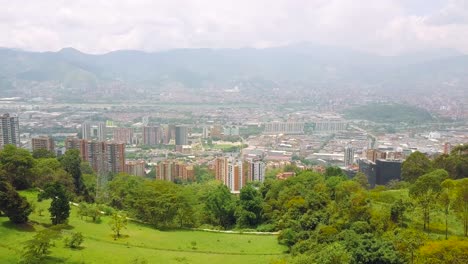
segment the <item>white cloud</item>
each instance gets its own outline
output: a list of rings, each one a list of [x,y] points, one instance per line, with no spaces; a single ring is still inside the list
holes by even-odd
[[[390,54],[428,48],[453,48],[468,52],[468,1],[464,0],[451,0],[443,7],[437,9],[431,13],[412,15],[407,11],[407,0],[370,0],[366,1],[344,0],[197,0],[173,0],[169,1],[133,0],[115,0],[57,1],[49,0],[35,1],[18,0],[14,1],[0,0],[0,46],[19,48],[30,50],[57,50],[63,47],[74,47],[87,52],[98,53],[119,49],[140,49],[150,51],[174,48],[193,47],[210,47],[214,48],[235,47],[265,47],[305,41],[321,44],[338,45],[385,54]]]

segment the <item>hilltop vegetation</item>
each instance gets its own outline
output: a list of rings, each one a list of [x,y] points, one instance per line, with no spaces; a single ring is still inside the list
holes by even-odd
[[[409,124],[418,124],[428,122],[434,120],[430,113],[423,109],[412,106],[401,104],[383,104],[373,103],[368,105],[358,106],[347,110],[344,114],[346,118],[351,119],[357,119],[366,120],[378,123],[398,123],[403,122]]]
[[[239,196],[232,195],[222,183],[205,179],[199,183],[176,183],[147,179],[123,174],[113,175],[105,189],[96,190],[96,177],[75,151],[70,151],[57,160],[48,153],[31,153],[7,145],[0,153],[1,186],[0,191],[1,231],[0,253],[13,263],[21,259],[25,263],[58,263],[62,262],[99,263],[110,261],[118,263],[150,263],[154,260],[170,263],[269,263],[466,263],[468,259],[468,153],[467,146],[456,147],[451,154],[430,160],[420,153],[413,153],[403,164],[403,182],[396,182],[370,190],[367,178],[359,173],[352,179],[348,179],[339,168],[329,167],[324,174],[299,170],[292,165],[288,170],[296,170],[297,176],[284,180],[268,179],[262,184],[249,184],[241,190]],[[187,230],[189,228],[267,232],[278,231],[279,235],[263,236],[207,233]],[[67,200],[75,202],[70,210]],[[13,210],[11,203],[19,205]]]

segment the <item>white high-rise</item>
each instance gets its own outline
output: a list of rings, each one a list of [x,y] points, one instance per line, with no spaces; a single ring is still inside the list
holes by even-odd
[[[20,145],[19,126],[19,120],[17,116],[11,116],[7,113],[0,116],[0,149],[3,149],[4,145],[10,144],[14,145],[18,147]]]

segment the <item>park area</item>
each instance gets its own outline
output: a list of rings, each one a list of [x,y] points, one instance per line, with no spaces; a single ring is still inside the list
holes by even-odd
[[[104,215],[99,223],[95,223],[88,219],[78,217],[77,207],[73,207],[68,223],[68,227],[62,230],[63,237],[72,232],[81,232],[84,237],[84,241],[78,249],[70,249],[64,245],[63,239],[57,239],[45,263],[176,263],[268,263],[273,260],[283,258],[286,248],[278,244],[276,235],[232,234],[186,230],[156,230],[150,226],[132,221],[128,222],[127,228],[123,230],[121,238],[115,239],[108,223],[110,217]],[[50,200],[37,202],[37,192],[29,191],[24,191],[20,193],[30,201],[34,201],[36,207],[34,212],[30,215],[30,223],[22,225],[15,225],[10,222],[7,217],[0,217],[0,263],[18,263],[21,258],[22,251],[26,241],[30,240],[37,232],[51,226],[48,210]]]

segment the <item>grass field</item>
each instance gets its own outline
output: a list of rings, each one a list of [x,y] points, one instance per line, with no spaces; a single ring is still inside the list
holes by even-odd
[[[399,190],[387,190],[387,191],[371,193],[372,206],[379,210],[385,209],[389,210],[393,202],[400,199],[404,201],[408,201],[411,199],[407,189],[403,189]],[[431,239],[441,239],[445,238],[445,215],[441,208],[434,208],[431,213],[431,221],[430,221],[428,234]],[[423,228],[422,214],[421,210],[408,208],[406,212],[404,221],[407,226],[422,230]],[[448,236],[456,236],[463,237],[463,225],[460,220],[456,218],[455,214],[451,212],[448,217]]]
[[[64,231],[82,232],[85,238],[82,249],[74,250],[64,247],[63,241],[57,239],[56,246],[51,251],[46,263],[221,263],[225,264],[234,263],[268,263],[272,260],[282,258],[285,248],[277,243],[277,236],[237,234],[229,234],[182,230],[172,231],[160,231],[143,224],[131,222],[122,233],[124,237],[114,241],[109,225],[107,217],[103,217],[101,223],[96,224],[78,217],[74,207],[69,220],[70,229]],[[41,202],[36,202],[36,212],[30,215],[31,224],[18,226],[12,225],[6,217],[0,217],[0,263],[18,263],[24,242],[32,237],[35,232],[49,226],[50,222],[48,210],[50,200]],[[22,192],[29,200],[34,201],[37,194],[33,192]],[[39,208],[45,209],[42,216],[37,213]]]

